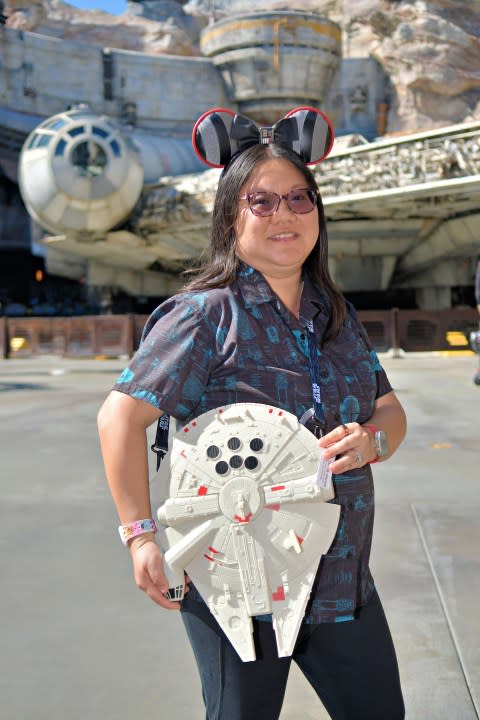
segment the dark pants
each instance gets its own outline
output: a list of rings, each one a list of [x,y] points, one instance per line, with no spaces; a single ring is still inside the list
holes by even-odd
[[[275,637],[271,623],[253,619],[256,661],[242,662],[206,605],[196,599],[194,589],[182,602],[182,616],[198,665],[208,720],[277,720],[281,712],[291,660],[295,661],[320,698],[333,720],[403,720],[405,715],[396,656],[390,633],[380,600],[376,592],[354,621],[301,626],[292,657],[278,658]]]

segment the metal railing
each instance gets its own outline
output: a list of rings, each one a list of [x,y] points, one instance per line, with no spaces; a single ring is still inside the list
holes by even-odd
[[[67,357],[131,356],[139,344],[143,327],[148,315],[113,315],[74,317],[0,317],[0,356],[4,358],[29,357],[41,355],[55,355]],[[460,308],[435,311],[401,310],[395,308],[390,310],[372,311],[360,311],[359,316],[375,349],[379,352],[402,350],[406,352],[421,351],[469,350],[468,339],[470,330],[478,328],[478,315],[475,308]]]

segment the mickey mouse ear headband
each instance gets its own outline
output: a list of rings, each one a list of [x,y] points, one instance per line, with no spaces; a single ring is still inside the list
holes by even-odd
[[[196,153],[203,162],[212,167],[219,168],[225,167],[235,155],[254,145],[271,143],[286,146],[295,151],[307,165],[314,165],[325,159],[332,149],[334,138],[334,131],[331,123],[325,114],[314,108],[306,106],[293,109],[286,116],[270,127],[258,127],[254,121],[229,109],[221,108],[214,108],[202,114],[195,124],[192,133],[192,144]]]

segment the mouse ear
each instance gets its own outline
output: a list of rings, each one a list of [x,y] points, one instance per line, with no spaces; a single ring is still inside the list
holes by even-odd
[[[197,155],[205,164],[215,168],[225,168],[233,156],[253,145],[274,143],[288,146],[298,154],[307,165],[314,165],[326,158],[332,148],[334,140],[333,126],[325,114],[313,107],[303,106],[291,110],[286,116],[271,127],[258,127],[254,121],[227,108],[214,108],[203,113],[195,123],[192,133],[192,145]]]
[[[302,106],[289,111],[285,117],[296,120],[298,128],[298,139],[292,143],[291,147],[302,159],[308,165],[313,165],[321,162],[327,157],[333,147],[334,137],[334,133],[333,126],[328,117],[322,112],[315,108],[307,106]]]
[[[230,137],[230,130],[235,113],[229,109],[221,108],[214,108],[205,112],[199,117],[194,126],[192,132],[192,143],[194,151],[203,162],[211,167],[220,168],[224,167],[229,161],[232,155],[232,151]]]
[[[214,108],[202,114],[195,124],[192,133],[192,145],[199,158],[210,167],[221,168],[225,167],[236,153],[259,142],[259,132],[255,123],[247,117],[240,115],[229,109],[223,108]]]

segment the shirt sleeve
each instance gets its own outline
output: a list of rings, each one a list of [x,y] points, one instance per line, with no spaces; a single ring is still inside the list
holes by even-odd
[[[152,315],[145,326],[144,337],[140,346],[128,365],[115,383],[114,389],[146,402],[180,420],[184,420],[192,414],[208,383],[215,346],[215,338],[211,327],[199,306],[179,295],[164,302]]]
[[[372,360],[374,364],[377,382],[377,392],[376,397],[377,399],[387,394],[393,390],[386,373],[381,363],[376,352],[373,348],[370,352]]]
[[[371,342],[366,330],[359,318],[357,312],[351,303],[347,303],[348,309],[353,321],[359,329],[360,335],[368,350],[370,355],[370,359],[374,369],[377,388],[376,391],[376,397],[377,399],[387,394],[393,390],[386,373]]]

